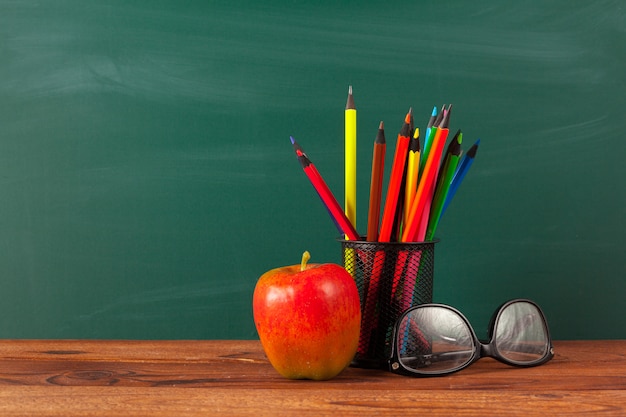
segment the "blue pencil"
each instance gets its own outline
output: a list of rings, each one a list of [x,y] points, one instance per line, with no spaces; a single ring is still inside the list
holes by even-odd
[[[446,200],[445,201],[441,213],[441,217],[443,215],[459,187],[464,178],[471,166],[475,158],[478,147],[480,143],[480,138],[472,146],[464,156],[461,161],[451,181],[451,183]]]

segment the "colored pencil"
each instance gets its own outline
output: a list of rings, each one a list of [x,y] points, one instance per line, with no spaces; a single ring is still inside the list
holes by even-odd
[[[431,142],[432,146],[420,180],[420,185],[413,202],[419,204],[417,208],[411,208],[415,211],[408,215],[412,220],[407,220],[407,225],[405,232],[418,226],[416,231],[411,236],[403,235],[402,241],[425,241],[430,211],[434,196],[440,165],[441,156],[449,130],[450,105],[448,109],[442,108],[443,117],[436,121],[436,125],[431,128]],[[406,260],[405,276],[400,301],[400,308],[405,311],[412,305],[416,283],[419,278],[422,251],[411,251]],[[418,223],[415,217],[416,213],[421,215]],[[424,208],[419,207],[420,203]]]
[[[438,116],[438,111],[437,106],[434,106],[427,124],[424,137],[423,150],[421,157],[423,158],[427,155],[426,148],[430,149],[432,139],[430,135],[432,127],[434,126]],[[420,171],[424,168],[422,163],[420,166]],[[424,161],[425,164],[425,160]]]
[[[418,250],[416,251],[411,251],[408,256],[405,278],[405,282],[403,284],[403,288],[400,305],[401,307],[401,311],[405,311],[412,305],[414,296],[416,283],[418,279],[422,254],[422,250]]]
[[[435,135],[437,127],[441,123],[445,113],[445,105],[444,105],[441,112],[437,112],[437,108],[435,106],[428,123],[427,130],[422,151],[421,153],[420,174],[421,175],[429,155],[430,151]]]
[[[403,309],[406,305],[407,296],[410,304],[419,268],[419,261],[421,257],[421,251],[415,252],[400,251],[397,258],[392,287],[392,293],[390,302],[396,302],[396,293],[401,281],[404,279],[403,288],[399,302]],[[420,164],[422,159],[419,148],[419,129],[416,129],[414,137],[418,142],[412,141],[409,153],[409,158],[407,170],[406,185],[404,219],[404,226],[407,226],[411,204],[414,200],[417,193],[417,189],[419,178]],[[435,106],[428,124],[426,131],[434,137],[436,130],[431,130],[436,119],[437,111]],[[415,160],[411,161],[411,150],[417,146],[417,152],[413,155]]]
[[[462,151],[461,147],[462,141],[462,132],[458,130],[450,144],[447,150],[443,165],[436,186],[434,195],[425,238],[426,241],[431,241],[434,237],[435,232],[441,217],[443,206],[451,184],[452,179],[457,168]]]
[[[458,189],[460,184],[469,170],[474,160],[480,143],[480,139],[478,139],[470,148],[461,160],[457,169],[452,179],[442,210],[442,215],[446,210],[451,201],[455,195]]]
[[[422,220],[425,207],[429,207],[429,201],[432,197],[432,188],[438,172],[441,156],[449,130],[448,126],[451,109],[451,105],[446,112],[441,124],[437,127],[429,155],[424,166],[424,170],[419,180],[418,190],[412,203],[406,226],[403,231],[402,238],[402,242],[420,241],[418,233],[423,229],[424,235],[426,227],[422,224]]]
[[[425,205],[421,217],[417,234],[413,239],[420,242],[425,240],[425,238],[435,191],[436,183],[441,167],[440,162],[442,158],[443,147],[445,144],[449,132],[448,125],[451,106],[447,109],[443,109],[444,116],[438,129],[441,135],[441,147],[437,147],[433,156],[435,159],[434,173],[432,177],[428,182],[425,194]]]
[[[400,286],[401,281],[403,281],[403,277],[407,272],[407,260],[409,256],[409,251],[405,250],[400,250],[397,254],[395,261],[394,274],[393,274],[391,290],[389,302],[393,304],[397,304],[397,299],[396,301],[398,287]]]
[[[426,136],[428,136],[430,132],[430,130],[435,123],[438,113],[437,108],[435,105],[432,110],[431,115],[427,124],[426,132]]]
[[[410,205],[413,200],[417,190],[418,179],[420,159],[420,143],[419,139],[420,133],[419,128],[416,128],[414,132],[413,138],[410,143],[409,148],[405,189],[404,212],[404,224],[406,224],[408,213],[410,209]]]
[[[384,270],[387,259],[385,250],[376,250],[374,254],[368,252],[368,257],[373,255],[373,259],[367,259],[367,265],[371,265],[371,268],[368,268],[369,276],[367,282],[367,290],[364,303],[362,310],[362,328],[359,346],[359,352],[363,354],[368,354],[368,346],[371,350],[372,345],[371,340],[372,333],[377,324],[377,309],[379,301],[379,295],[381,284],[381,277]]]
[[[405,193],[406,177],[407,173],[406,166],[408,161],[405,161],[405,167],[404,172],[400,184],[400,188],[398,192],[398,200],[396,204],[396,213],[394,217],[394,221],[391,234],[390,241],[398,241],[399,237],[401,234],[401,230],[404,218],[404,207]],[[408,149],[407,151],[407,157],[408,155]],[[409,136],[410,139],[410,133]]]
[[[410,139],[409,124],[412,111],[410,108],[402,127],[398,135],[394,157],[385,203],[379,237],[379,242],[390,242],[393,230],[394,222],[397,212],[397,205],[402,184],[406,163]]]
[[[384,131],[384,124],[381,120],[373,147],[372,166],[370,188],[370,194],[368,216],[367,240],[373,242],[378,240],[378,233],[380,218],[380,210],[383,184],[385,155],[386,151],[386,143]]]
[[[327,210],[329,215],[333,221],[339,233],[339,234],[343,234],[343,229],[342,229],[337,221],[332,214],[330,207],[329,207],[324,199],[316,189],[316,192],[318,196],[321,200]],[[290,140],[291,138],[292,145],[296,154],[297,155],[304,154],[304,152],[298,143],[291,136]]]
[[[296,148],[296,154],[298,159],[301,164],[304,171],[313,186],[329,210],[332,217],[339,225],[348,240],[358,240],[359,236],[337,201],[331,191],[314,165],[298,145]],[[291,138],[293,144],[295,144],[295,140]]]
[[[350,85],[345,110],[345,199],[344,212],[354,228],[356,226],[356,192],[357,150],[357,125],[356,120],[357,116],[352,89]]]

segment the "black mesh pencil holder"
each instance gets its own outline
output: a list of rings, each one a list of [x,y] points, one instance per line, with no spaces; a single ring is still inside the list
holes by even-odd
[[[362,318],[359,346],[351,366],[366,368],[379,368],[385,366],[391,352],[391,335],[394,323],[404,311],[412,306],[432,302],[434,262],[434,246],[437,241],[414,243],[386,243],[341,240],[344,267],[354,278],[360,295]]]

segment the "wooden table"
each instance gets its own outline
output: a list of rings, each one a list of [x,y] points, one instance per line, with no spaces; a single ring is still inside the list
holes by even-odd
[[[267,361],[259,341],[60,341],[0,340],[0,416],[124,416],[209,416],[213,415],[246,416],[321,416],[412,415],[429,416],[542,416],[575,415],[626,416],[626,341],[555,341],[555,359],[542,366],[525,369],[513,368],[487,358],[456,374],[435,378],[412,378],[394,375],[384,371],[349,368],[336,378],[325,382],[287,380],[278,375]]]

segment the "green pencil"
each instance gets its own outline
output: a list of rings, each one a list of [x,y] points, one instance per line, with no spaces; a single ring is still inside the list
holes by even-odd
[[[461,146],[462,140],[462,131],[458,130],[448,148],[442,169],[441,174],[437,183],[426,233],[425,240],[430,241],[434,238],[434,234],[440,219],[444,203],[446,199],[451,182],[459,162],[462,150]]]

